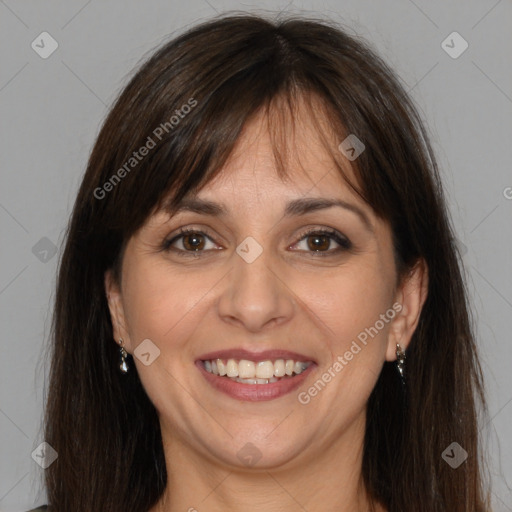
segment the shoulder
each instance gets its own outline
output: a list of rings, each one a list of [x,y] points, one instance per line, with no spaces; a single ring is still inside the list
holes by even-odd
[[[29,511],[27,512],[29,512],[46,511],[47,509],[47,505],[42,505],[44,506],[39,506],[38,508],[32,509]]]

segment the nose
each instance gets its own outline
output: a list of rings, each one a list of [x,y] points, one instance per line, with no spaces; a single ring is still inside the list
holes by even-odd
[[[237,253],[233,253],[233,261],[231,270],[226,277],[229,282],[218,301],[218,312],[223,321],[242,327],[251,332],[258,332],[270,327],[283,324],[290,320],[293,316],[296,303],[293,298],[293,293],[283,276],[280,276],[276,264],[272,265],[270,251],[264,250],[259,257],[249,263]]]

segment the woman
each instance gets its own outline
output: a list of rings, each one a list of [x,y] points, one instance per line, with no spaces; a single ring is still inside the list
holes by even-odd
[[[197,26],[160,48],[138,71],[114,105],[98,137],[74,207],[59,272],[53,334],[51,378],[46,414],[45,440],[59,453],[45,472],[50,511],[214,511],[255,510],[468,512],[488,510],[488,499],[482,484],[476,415],[478,402],[484,404],[480,371],[455,242],[434,157],[419,116],[391,70],[364,44],[332,23],[297,18],[274,21],[251,15],[226,15]]]

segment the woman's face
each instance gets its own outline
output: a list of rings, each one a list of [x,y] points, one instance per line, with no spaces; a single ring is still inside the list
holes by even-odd
[[[132,354],[142,384],[159,415],[164,443],[170,450],[184,450],[195,459],[225,466],[276,467],[304,463],[337,449],[360,449],[364,433],[365,406],[385,360],[394,360],[396,343],[405,347],[416,324],[420,303],[420,280],[411,279],[397,287],[390,228],[345,184],[307,122],[302,122],[290,146],[298,150],[289,163],[290,181],[281,181],[276,174],[271,144],[261,115],[246,126],[236,148],[220,175],[193,198],[214,203],[222,212],[183,210],[171,217],[162,211],[154,215],[129,241],[123,259],[120,288],[107,275],[106,284],[116,339],[123,338],[126,350]],[[317,201],[339,201],[341,206],[311,207]],[[236,382],[237,373],[257,383]],[[193,231],[180,237],[180,228]],[[345,172],[352,178],[348,159]]]

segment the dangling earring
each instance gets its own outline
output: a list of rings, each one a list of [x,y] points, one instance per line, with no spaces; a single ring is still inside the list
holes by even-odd
[[[119,367],[121,372],[125,374],[128,372],[129,368],[126,361],[127,353],[125,349],[123,347],[123,341],[121,338],[119,341],[120,347],[121,361]]]
[[[404,374],[405,370],[405,358],[406,360],[405,351],[401,348],[400,344],[396,344],[396,356],[397,360],[396,364],[398,372],[399,372],[402,383],[405,385],[405,378]]]

